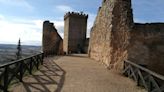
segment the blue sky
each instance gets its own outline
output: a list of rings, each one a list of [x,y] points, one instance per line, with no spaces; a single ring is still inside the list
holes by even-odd
[[[64,23],[63,18],[64,14],[68,11],[78,11],[78,12],[82,11],[85,13],[89,14],[88,24],[88,28],[86,29],[90,30],[91,26],[92,26],[96,16],[98,8],[101,4],[102,0],[50,0],[0,0],[0,43],[18,44],[17,43],[18,39],[21,38],[22,44],[41,45],[42,35],[42,24],[44,20],[49,20],[53,22],[54,22],[55,26],[62,37],[63,37],[63,31]],[[163,3],[164,5],[164,0],[133,0],[133,6],[134,20],[137,22],[143,22],[141,23],[150,22],[164,22],[164,14],[163,10],[164,8]],[[89,35],[89,30],[88,33]]]
[[[164,22],[164,0],[132,0],[132,4],[134,17],[135,22],[139,22],[143,23],[147,22],[151,23],[149,22]]]

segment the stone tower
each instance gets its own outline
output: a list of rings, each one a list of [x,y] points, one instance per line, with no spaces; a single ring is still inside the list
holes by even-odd
[[[84,47],[83,49],[86,40],[86,36],[87,24],[88,15],[81,13],[83,12],[79,13],[73,12],[68,12],[64,17],[65,24],[63,25],[65,25],[64,28],[64,41],[63,46],[64,52],[68,54],[69,53],[80,53],[84,52]]]

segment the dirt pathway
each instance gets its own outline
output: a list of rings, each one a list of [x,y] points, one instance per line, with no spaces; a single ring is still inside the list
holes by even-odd
[[[85,56],[87,55],[70,55],[72,56],[54,57],[50,57],[45,59],[44,66],[41,67],[39,71],[32,75],[24,78],[24,82],[18,84],[11,88],[9,89],[13,92],[144,92],[146,91],[136,86],[136,84],[131,80],[118,74],[108,70],[101,64],[90,59]]]

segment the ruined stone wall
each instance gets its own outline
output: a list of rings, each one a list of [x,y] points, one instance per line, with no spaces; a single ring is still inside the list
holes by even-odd
[[[123,62],[123,60],[127,59],[127,48],[129,44],[129,31],[130,31],[133,24],[132,13],[131,5],[131,1],[129,0],[104,0],[102,4],[102,7],[100,8],[97,16],[93,27],[91,31],[91,34],[89,48],[89,56],[94,59],[98,61],[102,62],[110,69],[121,69]]]
[[[89,56],[94,59],[98,61],[102,62],[110,69],[114,69],[118,70],[122,69],[123,63],[124,60],[127,59],[131,61],[141,65],[148,68],[149,69],[161,74],[164,74],[164,43],[164,23],[151,23],[143,24],[135,23],[133,22],[133,18],[131,6],[131,0],[103,0],[102,6],[99,9],[95,22],[91,31],[91,35],[89,45]]]
[[[48,22],[50,21],[45,21],[43,24],[43,41],[42,39],[43,43],[42,41],[43,46],[42,44],[43,48],[43,51],[45,56],[52,55],[59,55],[63,54],[63,41],[61,37],[58,33],[56,29],[53,24],[53,23]]]
[[[152,70],[161,74],[164,74],[163,70],[164,70],[164,37],[164,23],[152,23],[142,24],[136,23],[133,29],[130,34],[131,34],[131,37],[129,49],[129,60],[141,65],[142,65]]]
[[[81,13],[72,12],[68,12],[64,17],[65,23],[64,32],[65,30],[64,35],[64,51],[67,53],[72,52],[70,53],[84,52],[84,48],[83,48],[85,45],[86,38],[87,22],[88,15]]]
[[[104,63],[108,66],[109,66],[110,58],[110,48],[109,44],[110,46],[110,41],[112,26],[111,21],[112,23],[112,14],[114,3],[115,2],[108,1],[105,3],[103,3],[102,7],[99,8],[99,12],[98,13],[94,24],[91,30],[90,35],[89,52],[89,56],[92,58],[96,60]],[[104,39],[107,38],[109,39]]]

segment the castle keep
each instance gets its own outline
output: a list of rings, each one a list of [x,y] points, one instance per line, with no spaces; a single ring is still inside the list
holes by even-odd
[[[84,47],[86,46],[84,46],[86,41],[86,37],[87,23],[88,15],[81,13],[83,12],[79,13],[73,12],[68,12],[64,17],[64,39],[63,48],[65,53],[80,53],[84,52]]]

